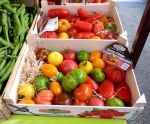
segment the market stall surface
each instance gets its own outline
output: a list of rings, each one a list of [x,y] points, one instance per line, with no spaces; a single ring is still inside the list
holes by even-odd
[[[147,103],[144,109],[134,121],[127,121],[127,124],[149,124],[150,122],[150,117],[149,119],[150,111],[150,105],[149,107],[150,99],[149,91],[150,87],[149,83],[150,69],[150,60],[149,62],[150,52],[149,50],[150,46],[150,34],[143,49],[140,57],[134,71],[136,77],[140,92],[142,94],[144,93],[146,97]],[[131,48],[137,31],[142,16],[146,5],[146,2],[117,2],[117,8],[122,24],[125,31],[127,31],[129,44],[129,49]]]

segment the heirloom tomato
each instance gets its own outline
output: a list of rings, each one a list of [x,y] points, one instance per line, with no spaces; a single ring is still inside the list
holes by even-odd
[[[40,59],[44,61],[45,62],[47,62],[47,58],[50,52],[48,49],[44,48],[38,48],[35,52],[35,53],[37,60],[41,60]]]
[[[56,96],[55,96],[53,101],[54,105],[72,105],[72,98],[70,94],[62,92],[62,93]]]
[[[69,60],[65,59],[67,60],[62,60],[64,61],[60,64],[58,68],[59,68],[59,72],[60,71],[64,74],[66,74],[71,71],[79,67],[78,66],[78,65],[75,61],[71,60],[67,59]]]
[[[49,90],[41,90],[36,96],[35,100],[36,104],[44,104],[51,105],[52,103],[52,101],[54,97],[53,93]]]
[[[78,106],[87,106],[87,103],[82,101],[75,101],[74,100],[73,105]]]
[[[90,74],[93,80],[94,80],[98,83],[102,83],[100,82],[104,81],[105,77],[105,75],[101,69],[97,68],[93,68],[93,69]]]
[[[18,92],[18,97],[21,98],[32,98],[30,99],[34,98],[35,93],[35,89],[33,85],[31,84],[25,84],[18,87],[18,89],[17,94]]]
[[[103,70],[105,67],[105,63],[103,59],[99,58],[95,58],[92,62],[93,67],[95,68],[99,68]]]
[[[113,96],[114,94],[114,85],[110,80],[106,79],[100,84],[100,85],[97,92],[101,95],[102,95],[103,98],[109,98]]]
[[[90,84],[93,90],[96,91],[97,91],[99,86],[98,85],[91,77],[87,76],[86,81],[84,83]]]
[[[123,101],[117,98],[114,97],[109,99],[106,101],[106,106],[111,106],[120,107],[124,107],[125,106],[123,102],[121,102]]]
[[[92,92],[92,87],[88,84],[84,84],[86,83],[79,85],[78,87],[74,89],[73,93],[73,97],[77,98],[79,101],[83,101],[83,102],[89,99],[90,99],[91,95],[92,97],[93,90]]]
[[[69,59],[75,61],[76,59],[76,52],[74,50],[70,49],[66,49],[61,52],[61,53],[63,57],[64,61],[66,59]]]
[[[91,32],[80,32],[76,34],[74,38],[77,39],[90,39],[95,36],[95,34]]]
[[[33,84],[34,84],[35,87],[37,91],[44,90],[42,89],[47,89],[48,88],[49,80],[46,76],[42,75],[41,75],[37,77],[36,77]]]
[[[99,98],[90,98],[88,101],[87,105],[90,106],[104,106],[104,102]]]
[[[42,65],[41,70],[44,75],[49,78],[56,76],[56,75],[58,71],[58,69],[56,68],[57,67],[51,64],[46,64],[46,63]]]
[[[91,52],[89,57],[89,61],[91,61],[91,62],[96,58],[101,58],[102,56],[102,52],[98,50],[95,50]]]
[[[96,20],[92,21],[91,22],[92,26],[93,24],[93,33],[96,34],[100,33],[103,29],[104,31],[104,25],[102,21],[97,20],[95,21]]]
[[[66,33],[68,34],[69,38],[73,38],[77,33],[77,29],[75,28],[71,28],[67,30]]]
[[[77,52],[77,60],[79,63],[83,61],[88,61],[89,57],[89,53],[85,50],[81,50]]]
[[[60,95],[62,92],[62,88],[60,84],[58,83],[60,82],[52,81],[54,82],[50,82],[49,86],[49,90],[52,91],[53,94],[56,95]]]
[[[85,71],[87,75],[93,70],[93,66],[91,62],[89,61],[83,61],[79,63],[79,68]]]
[[[57,38],[57,34],[53,31],[47,31],[45,32],[40,35],[40,38]]]
[[[54,65],[57,66],[61,64],[63,60],[63,57],[61,53],[56,51],[54,51],[50,52],[50,54],[48,56],[48,61],[49,63]]]
[[[65,75],[62,81],[62,87],[65,92],[72,92],[78,85],[83,84],[86,80],[87,74],[81,69],[75,69]]]
[[[131,101],[131,92],[129,87],[126,82],[123,82],[119,83],[115,89],[116,95],[116,97],[122,100],[125,104],[129,105]]]
[[[66,32],[70,27],[71,29],[71,24],[67,21],[69,20],[63,19],[59,19],[58,23],[58,27],[57,32],[58,33]]]
[[[49,17],[52,18],[58,17],[59,18],[64,18],[68,16],[70,14],[68,10],[63,8],[58,8],[54,9],[49,9],[48,12]]]
[[[118,83],[122,82],[125,78],[126,74],[126,72],[115,67],[110,65],[106,66],[106,68],[104,70],[104,71],[106,78],[107,78],[113,82],[114,83]]]
[[[77,12],[81,20],[85,20],[89,15],[87,11],[83,8],[78,8]]]
[[[64,74],[62,72],[58,71],[57,75],[55,77],[55,81],[59,82],[60,83],[61,83],[64,76]]]

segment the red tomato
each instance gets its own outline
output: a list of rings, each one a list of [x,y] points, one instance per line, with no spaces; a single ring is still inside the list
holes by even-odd
[[[59,65],[59,71],[60,71],[64,74],[66,74],[71,71],[79,67],[78,66],[78,65],[75,61],[67,59],[66,60],[62,60],[64,61]]]
[[[92,95],[92,91],[93,93],[92,88],[89,84],[82,84],[80,85],[76,88],[75,88],[73,92],[73,96],[75,97],[80,101],[85,101],[89,99]]]
[[[57,38],[57,34],[53,31],[49,31],[42,33],[40,36],[40,38]]]
[[[107,78],[113,82],[114,83],[119,83],[123,81],[126,75],[125,71],[118,69],[116,67],[110,65],[106,66],[106,68],[104,70],[104,71],[106,78]]]
[[[74,38],[77,39],[90,39],[95,36],[95,34],[91,32],[79,32],[81,33],[77,33]]]
[[[98,21],[92,21],[91,23],[93,26],[93,31],[95,34],[100,33],[103,29],[104,31],[104,25],[102,21],[96,20]]]
[[[75,101],[74,100],[73,105],[80,106],[87,106],[86,102],[80,101]]]
[[[91,31],[93,27],[91,23],[82,21],[80,21],[73,23],[72,26],[73,27],[77,29],[77,31],[82,32],[91,32]]]
[[[125,104],[129,105],[131,101],[131,92],[129,86],[126,84],[128,83],[122,82],[120,83],[119,83],[115,89],[116,95],[116,97],[122,100]]]
[[[37,95],[35,99],[36,104],[50,104],[51,105],[52,104],[52,100],[54,96],[52,92],[49,90],[41,90]]]
[[[79,16],[70,14],[71,15],[69,15],[63,19],[65,19],[68,20],[71,24],[76,22],[79,21],[80,21],[80,17]]]
[[[114,92],[114,85],[110,80],[106,79],[100,84],[100,85],[97,92],[102,95],[103,98],[111,98],[109,97],[113,96]]]
[[[80,19],[84,20],[89,16],[88,12],[84,9],[83,8],[79,8],[77,11],[80,18]]]
[[[68,59],[71,60],[75,61],[76,59],[76,52],[74,50],[70,49],[66,49],[61,52],[61,53],[63,57],[64,60]]]
[[[57,8],[55,9],[49,9],[48,12],[49,17],[52,18],[58,17],[59,18],[64,18],[68,16],[69,15],[69,11],[67,9],[61,8]]]
[[[66,33],[68,34],[69,38],[70,38],[74,37],[77,33],[77,29],[75,28],[72,28],[68,29]]]
[[[101,19],[102,15],[100,13],[96,13],[96,14],[91,15],[84,21],[89,22],[99,20]]]
[[[104,103],[101,99],[97,98],[90,98],[92,99],[88,100],[88,104],[86,105],[91,106],[104,106]]]
[[[88,76],[87,75],[86,81],[84,83],[90,84],[93,90],[96,91],[97,91],[99,86],[98,85],[93,79]]]

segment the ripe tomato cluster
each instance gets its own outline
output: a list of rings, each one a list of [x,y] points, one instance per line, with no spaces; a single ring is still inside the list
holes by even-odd
[[[49,19],[51,19],[57,17],[58,17],[58,29],[57,29],[53,31],[46,31],[40,35],[40,38],[60,38],[67,39],[71,38],[76,39],[117,39],[118,37],[118,35],[116,31],[117,27],[115,23],[114,24],[114,20],[112,17],[108,17],[98,12],[97,13],[93,12],[94,13],[89,13],[83,8],[78,8],[77,13],[78,14],[73,14],[69,12],[70,11],[64,8],[57,8],[55,9],[49,9],[48,11],[48,15],[49,16],[45,17],[42,16],[38,22],[38,29],[40,29],[43,24]]]
[[[126,75],[126,72],[118,69],[112,66],[107,64],[102,58],[103,53],[99,50],[95,50],[90,53],[85,50],[75,51],[72,49],[65,49],[61,52],[55,51],[51,51],[45,48],[39,48],[35,51],[36,59],[44,62],[41,68],[41,75],[37,76],[32,84],[27,84],[22,86],[18,88],[18,98],[25,98],[17,103],[21,104],[25,103],[26,104],[38,104],[61,105],[69,105],[92,106],[122,106],[129,105],[131,101],[131,94],[130,89],[127,84],[124,80]]]

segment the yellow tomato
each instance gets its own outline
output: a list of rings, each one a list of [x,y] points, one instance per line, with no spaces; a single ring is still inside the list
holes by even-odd
[[[62,87],[59,82],[53,81],[55,82],[50,82],[49,86],[49,90],[52,91],[53,94],[56,95],[60,95],[62,92]]]
[[[22,100],[21,100],[17,103],[20,104],[36,104],[34,100],[30,99],[24,99]]]
[[[93,66],[91,62],[89,61],[83,61],[79,63],[79,68],[85,71],[87,73],[85,74],[89,74],[93,69]]]
[[[90,39],[102,39],[100,37],[96,36],[95,36]]]
[[[71,24],[67,21],[69,20],[63,19],[59,19],[58,24],[58,28],[57,33],[66,32],[70,27],[71,29]]]
[[[59,34],[58,37],[58,38],[63,39],[69,39],[69,37],[67,33],[63,32]]]
[[[54,65],[57,66],[61,64],[63,60],[63,58],[62,54],[56,51],[51,52],[48,56],[48,61],[49,63]]]
[[[103,70],[105,67],[105,63],[103,59],[99,58],[95,58],[92,62],[93,67],[95,68],[99,68]]]
[[[30,99],[34,98],[35,93],[35,89],[33,85],[31,84],[25,84],[21,86],[20,85],[17,92],[18,92],[19,99],[20,98],[32,98]]]

